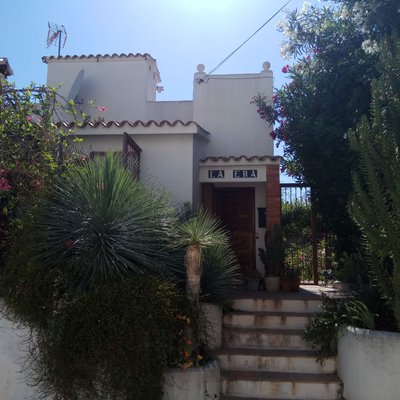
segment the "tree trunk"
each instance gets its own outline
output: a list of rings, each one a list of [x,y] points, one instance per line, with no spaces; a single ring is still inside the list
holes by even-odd
[[[185,258],[184,259],[186,270],[186,288],[187,296],[192,305],[199,305],[200,285],[202,271],[202,267],[201,260],[202,252],[200,246],[196,245],[189,245],[186,250]]]

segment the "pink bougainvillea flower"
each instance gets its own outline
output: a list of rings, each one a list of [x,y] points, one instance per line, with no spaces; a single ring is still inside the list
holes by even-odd
[[[32,114],[31,114],[26,117],[26,118],[28,122],[39,123],[41,122],[41,118],[39,116]]]
[[[2,177],[1,179],[0,177],[0,190],[2,191],[6,191],[11,190],[11,186],[10,186],[7,178]]]
[[[97,109],[102,112],[104,112],[108,110],[108,108],[104,106],[97,106]]]
[[[288,73],[289,71],[290,66],[288,65],[284,65],[286,66],[282,67],[281,71],[284,73]]]

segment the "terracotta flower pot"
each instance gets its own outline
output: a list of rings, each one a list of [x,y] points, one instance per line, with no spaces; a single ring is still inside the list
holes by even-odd
[[[267,276],[265,279],[265,287],[267,292],[272,292],[279,291],[280,285],[280,277],[278,276]]]
[[[281,278],[280,283],[280,287],[282,291],[286,292],[290,292],[292,287],[292,283],[290,279],[285,278]]]

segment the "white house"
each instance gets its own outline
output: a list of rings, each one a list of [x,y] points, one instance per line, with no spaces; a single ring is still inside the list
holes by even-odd
[[[48,65],[47,85],[56,86],[62,83],[59,91],[67,100],[73,99],[88,116],[88,121],[75,133],[83,138],[82,151],[93,154],[110,150],[115,151],[130,150],[140,158],[140,180],[149,174],[171,193],[177,201],[203,205],[219,215],[224,223],[232,232],[232,244],[244,273],[262,268],[255,249],[262,247],[266,228],[280,222],[279,158],[273,155],[273,143],[265,122],[259,118],[254,105],[249,103],[253,96],[263,92],[269,99],[272,95],[273,77],[268,61],[263,63],[261,72],[245,74],[217,75],[207,75],[203,64],[198,65],[193,81],[193,101],[156,101],[157,91],[162,90],[156,60],[148,54],[107,55],[43,57],[43,62]],[[90,99],[95,101],[95,106],[89,104]]]

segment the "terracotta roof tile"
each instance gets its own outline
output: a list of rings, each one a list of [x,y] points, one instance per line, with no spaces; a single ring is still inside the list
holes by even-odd
[[[71,56],[69,55],[57,57],[58,56],[46,56],[42,57],[42,62],[46,63],[50,60],[74,60],[78,59],[80,60],[84,59],[111,58],[133,58],[142,57],[146,59],[149,58],[155,61],[155,60],[150,54],[146,53],[143,54],[139,53],[133,54],[135,53],[127,53],[129,54],[122,53],[120,54],[115,53],[111,54],[103,54],[105,55],[99,54],[95,55],[91,54],[87,55],[73,55]]]
[[[93,122],[86,122],[81,125],[80,128],[90,127],[95,128],[101,126],[106,128],[110,128],[114,126],[118,128],[126,126],[135,127],[141,125],[144,127],[148,127],[155,124],[158,128],[166,125],[171,127],[175,127],[179,124],[183,126],[188,126],[192,124],[203,130],[205,133],[210,134],[202,129],[200,125],[193,121],[184,122],[180,120],[170,121],[165,120],[158,122],[154,120],[150,120],[146,122],[140,120],[134,121],[122,120],[124,121],[117,121],[99,122],[101,121]],[[68,122],[64,121],[62,122],[58,122],[57,125],[58,127],[63,126],[70,129],[76,127],[75,122]]]
[[[210,161],[215,162],[220,161],[227,162],[232,160],[237,162],[245,160],[248,161],[264,161],[268,160],[273,161],[278,161],[282,158],[279,156],[255,156],[257,155],[249,156],[243,155],[239,156],[235,156],[231,155],[232,156],[211,156],[200,160],[200,162],[205,162]]]

